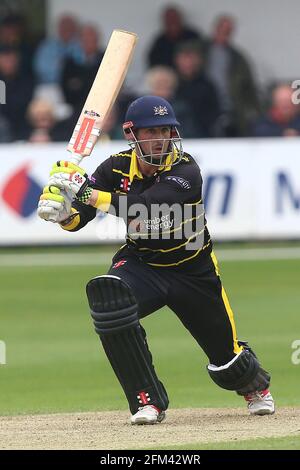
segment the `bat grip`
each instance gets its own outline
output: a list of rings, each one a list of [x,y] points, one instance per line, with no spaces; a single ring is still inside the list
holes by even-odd
[[[73,153],[71,159],[70,157],[70,162],[74,164],[79,166],[83,158],[82,155],[77,154]]]

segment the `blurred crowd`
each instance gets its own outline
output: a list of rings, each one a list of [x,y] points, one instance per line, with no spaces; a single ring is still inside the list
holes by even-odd
[[[298,106],[292,103],[292,90],[289,83],[273,83],[265,90],[259,90],[252,68],[247,57],[232,42],[236,26],[234,18],[229,15],[223,15],[215,19],[211,36],[206,38],[200,31],[190,28],[185,22],[183,12],[176,7],[170,6],[163,10],[161,32],[149,45],[145,61],[147,68],[144,79],[143,94],[152,94],[162,96],[172,103],[181,126],[180,132],[184,138],[206,138],[251,136],[258,137],[300,135],[300,116]],[[0,142],[25,141],[36,143],[55,141],[68,141],[99,66],[105,49],[99,29],[92,24],[80,24],[76,18],[66,14],[58,19],[55,37],[48,37],[35,43],[29,41],[24,16],[15,14],[3,18],[0,24],[0,80],[5,83],[6,105],[0,105]],[[124,86],[102,132],[102,140],[122,138],[122,125],[127,105],[137,97],[136,93]]]

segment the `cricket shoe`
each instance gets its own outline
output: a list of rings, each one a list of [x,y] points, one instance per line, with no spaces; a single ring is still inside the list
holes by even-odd
[[[268,389],[262,391],[258,391],[245,395],[244,397],[247,402],[248,409],[251,415],[267,415],[274,414],[275,410],[275,405],[274,400],[271,394]]]
[[[146,405],[142,407],[140,407],[138,412],[131,416],[131,424],[134,425],[147,425],[159,423],[165,419],[166,414],[165,412],[160,410],[156,407],[153,405]]]

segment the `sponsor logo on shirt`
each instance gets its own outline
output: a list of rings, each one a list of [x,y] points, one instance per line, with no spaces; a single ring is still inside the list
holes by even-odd
[[[131,183],[128,177],[123,177],[125,178],[121,178],[120,188],[125,192],[129,192],[130,191]]]
[[[168,175],[164,180],[167,181],[171,181],[176,183],[181,186],[184,190],[187,190],[191,189],[191,185],[189,181],[177,176]]]
[[[120,267],[124,265],[127,261],[128,260],[121,260],[117,262],[113,265],[113,269],[119,268]]]

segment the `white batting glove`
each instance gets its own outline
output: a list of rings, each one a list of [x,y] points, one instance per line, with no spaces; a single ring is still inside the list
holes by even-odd
[[[59,161],[55,164],[54,164],[50,173],[49,185],[53,185],[63,190],[66,190],[82,202],[87,202],[92,192],[92,188],[89,187],[89,181],[88,176],[83,169],[76,165],[70,162],[66,161]]]
[[[50,221],[54,223],[59,223],[65,220],[70,216],[72,211],[71,208],[73,197],[65,191],[58,188],[54,186],[48,185],[44,189],[39,201],[38,208],[37,212],[39,217],[47,221]]]

